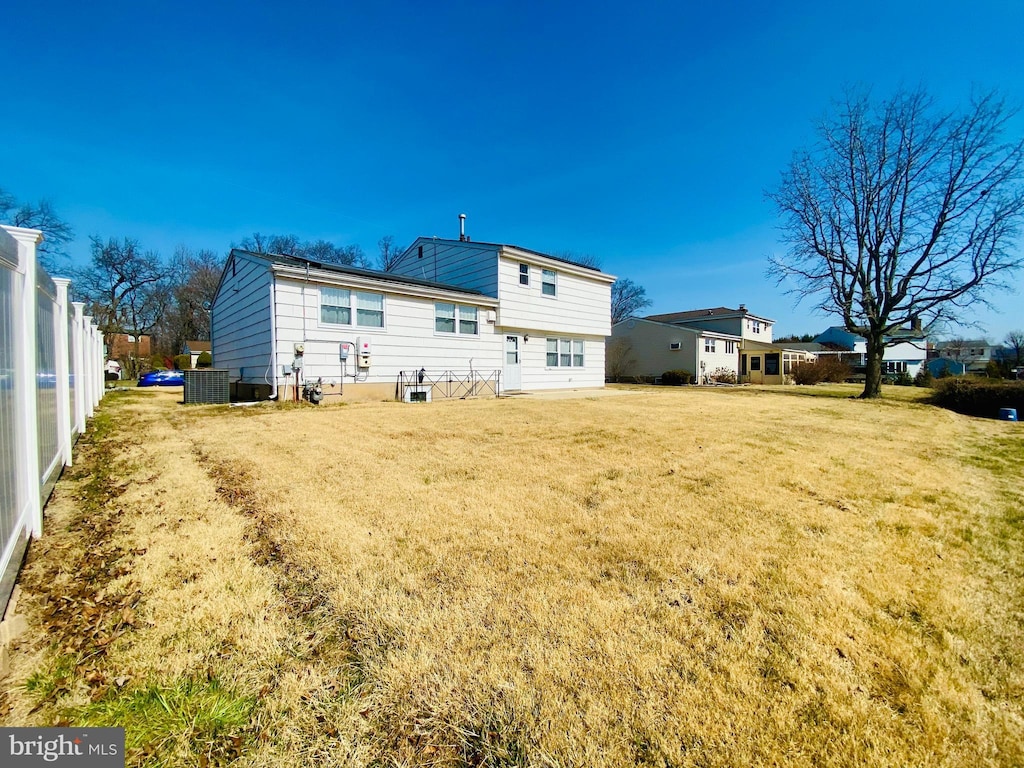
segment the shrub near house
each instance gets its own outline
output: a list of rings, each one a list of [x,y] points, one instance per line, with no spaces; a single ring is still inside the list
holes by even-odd
[[[809,385],[823,382],[840,383],[849,378],[852,373],[851,367],[835,356],[822,356],[813,362],[804,362],[795,364],[790,372],[796,384]]]
[[[1024,413],[1024,382],[1016,382],[981,379],[960,376],[945,378],[936,382],[934,395],[930,401],[934,404],[967,415],[995,418],[1002,408],[1014,408],[1019,416]]]

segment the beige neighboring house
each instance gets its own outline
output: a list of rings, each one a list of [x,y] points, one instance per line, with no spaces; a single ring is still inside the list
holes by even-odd
[[[210,341],[189,340],[185,342],[182,353],[191,355],[191,366],[193,369],[197,367],[198,358],[202,352],[212,353],[212,346]]]
[[[797,362],[815,360],[813,353],[772,342],[774,321],[754,314],[742,304],[737,308],[717,307],[654,315],[643,318],[628,318],[614,327],[607,351],[609,363],[606,367],[610,378],[659,376],[667,370],[682,368],[695,374],[698,383],[706,382],[718,368],[729,368],[740,382],[763,384],[782,384],[790,381],[790,371]]]
[[[630,317],[613,325],[606,351],[606,376],[611,380],[643,378],[656,379],[669,370],[685,370],[695,375],[695,383],[708,383],[715,372],[725,369],[734,376],[738,374],[738,352],[742,340],[740,336],[721,332],[659,322],[644,318]]]

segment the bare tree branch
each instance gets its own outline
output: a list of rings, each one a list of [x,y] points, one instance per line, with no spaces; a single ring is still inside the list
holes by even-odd
[[[987,292],[1002,286],[1005,278],[1024,264],[1016,243],[1024,213],[1024,141],[1003,139],[1013,113],[996,94],[981,94],[963,111],[940,111],[925,91],[899,91],[887,101],[873,102],[866,93],[851,91],[819,128],[819,142],[815,147],[795,154],[777,189],[768,193],[782,218],[781,231],[786,253],[771,258],[769,271],[780,281],[793,281],[798,300],[813,299],[816,308],[842,316],[846,329],[868,339],[868,375],[863,397],[879,396],[884,347],[899,341],[892,332],[916,321],[956,320],[964,309],[986,301]]]

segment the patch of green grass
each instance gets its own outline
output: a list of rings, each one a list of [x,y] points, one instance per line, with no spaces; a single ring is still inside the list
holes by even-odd
[[[40,701],[44,702],[67,691],[74,678],[79,661],[78,656],[71,654],[66,654],[51,658],[45,668],[38,670],[29,676],[25,684],[25,689]]]
[[[255,696],[241,696],[221,686],[217,680],[182,679],[170,684],[154,684],[114,692],[76,712],[69,718],[78,727],[105,727],[118,726],[126,728],[126,752],[142,765],[157,767],[177,765],[210,765],[227,764],[239,756],[244,746],[257,701]]]

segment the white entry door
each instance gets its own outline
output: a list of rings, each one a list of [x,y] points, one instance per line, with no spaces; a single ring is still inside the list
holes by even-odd
[[[503,389],[513,391],[521,390],[521,355],[520,351],[521,337],[517,335],[507,335],[505,343],[505,361],[503,375],[504,380]]]

